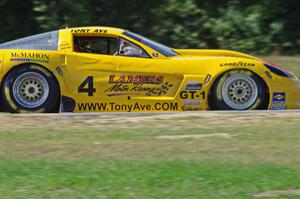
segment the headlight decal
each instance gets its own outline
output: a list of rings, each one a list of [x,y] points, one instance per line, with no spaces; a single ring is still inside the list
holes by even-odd
[[[282,68],[278,66],[276,66],[272,64],[272,65],[268,63],[264,63],[265,66],[273,73],[279,76],[284,77],[292,78],[296,78],[295,75],[294,75],[290,72],[285,69]]]

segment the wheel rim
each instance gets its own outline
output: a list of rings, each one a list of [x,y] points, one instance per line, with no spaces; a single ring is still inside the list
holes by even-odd
[[[29,109],[36,108],[42,105],[47,99],[49,95],[49,86],[46,80],[41,74],[34,72],[28,72],[20,75],[15,81],[13,85],[13,95],[16,101],[22,106]]]
[[[256,83],[250,76],[243,74],[235,74],[237,75],[233,75],[226,79],[222,87],[222,96],[224,101],[227,105],[233,109],[238,110],[245,110],[249,108],[255,103],[258,96],[258,87]]]

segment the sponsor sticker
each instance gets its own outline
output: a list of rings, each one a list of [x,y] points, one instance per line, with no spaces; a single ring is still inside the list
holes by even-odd
[[[77,103],[77,107],[79,111],[94,111],[98,112],[98,111],[103,112],[118,111],[125,112],[129,112],[150,111],[178,111],[179,109],[178,103],[166,103],[159,102],[151,105],[152,104],[144,104],[136,102],[137,103],[132,104],[128,104],[108,103]]]
[[[286,93],[282,92],[274,92],[273,95],[273,102],[276,103],[285,103],[286,101]]]
[[[202,108],[200,107],[196,107],[182,106],[181,109],[182,107],[182,111],[192,112],[193,111],[202,111]]]
[[[285,104],[281,103],[273,103],[271,106],[270,110],[287,110],[287,106]]]
[[[201,101],[195,100],[184,100],[184,106],[200,106],[201,105]]]
[[[168,82],[165,82],[167,83],[161,85],[157,85],[151,86],[143,84],[133,85],[122,84],[122,83],[115,84],[111,87],[108,89],[104,91],[109,97],[113,96],[132,95],[137,95],[141,94],[147,96],[160,96],[166,94],[173,85]]]
[[[201,90],[202,88],[202,86],[204,85],[199,82],[188,82],[186,86],[185,90]]]
[[[72,48],[71,44],[70,43],[62,42],[64,43],[60,43],[59,46],[61,50],[69,49]]]
[[[42,53],[38,53],[20,52],[12,52],[11,54],[10,61],[15,62],[36,62],[45,63],[49,63],[50,57],[50,55]]]
[[[72,28],[71,33],[85,33],[83,34],[88,33],[100,33],[104,34],[108,32],[108,30],[106,29],[99,29],[83,28],[75,28],[77,29],[73,29]]]

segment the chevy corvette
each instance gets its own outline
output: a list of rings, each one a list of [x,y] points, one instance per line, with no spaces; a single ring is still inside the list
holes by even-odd
[[[86,112],[145,112],[219,110],[275,110],[300,109],[300,84],[298,78],[287,70],[248,54],[225,50],[215,50],[173,49],[127,30],[107,27],[81,27],[79,28],[69,28],[36,35],[0,44],[0,80],[1,86],[0,103],[1,111],[16,113]]]

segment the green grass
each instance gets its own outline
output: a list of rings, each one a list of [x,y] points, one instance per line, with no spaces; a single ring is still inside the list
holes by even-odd
[[[208,198],[217,199],[254,198],[254,194],[269,191],[300,189],[300,113],[294,112],[245,113],[211,112],[198,113],[157,115],[146,114],[114,115],[50,115],[46,116],[6,115],[0,115],[0,173],[0,198],[152,198]],[[267,198],[300,198],[300,196],[290,193]],[[184,139],[176,136],[189,135],[190,137]],[[209,138],[204,135],[214,135]]]
[[[58,161],[46,161],[10,161],[0,166],[0,168],[5,175],[1,175],[1,185],[0,190],[5,193],[3,196],[13,198],[217,198],[250,198],[255,193],[264,190],[274,190],[295,187],[300,184],[300,169],[286,166],[259,164],[242,165],[229,163],[205,162],[183,161],[182,160],[149,162],[140,160],[136,161],[130,161],[110,160],[102,161],[74,160],[70,162]]]

